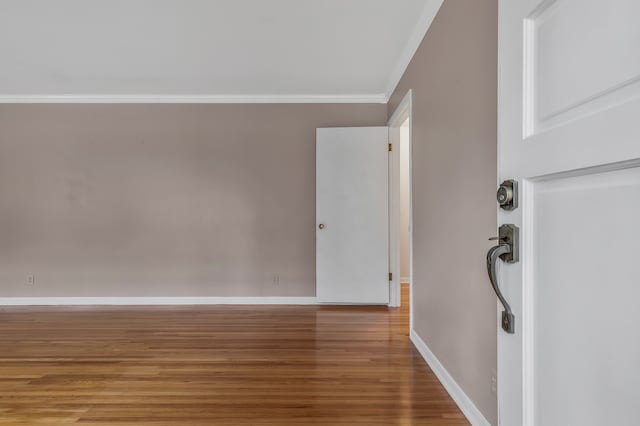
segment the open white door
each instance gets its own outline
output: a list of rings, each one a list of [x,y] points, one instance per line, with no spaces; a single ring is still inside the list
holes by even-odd
[[[384,304],[389,303],[388,188],[388,127],[364,127],[360,128],[317,128],[316,153],[316,258],[317,298],[321,303]]]
[[[498,325],[498,393],[500,425],[508,426],[566,426],[639,425],[640,389],[640,197],[640,0],[499,0],[499,182],[512,178],[519,183],[519,206],[511,211],[500,209],[499,224],[515,224],[520,231],[519,261],[513,264],[498,260],[498,284],[515,315],[514,334],[509,334]]]

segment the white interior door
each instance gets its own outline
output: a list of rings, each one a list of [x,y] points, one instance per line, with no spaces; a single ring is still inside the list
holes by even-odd
[[[387,304],[389,300],[389,285],[388,210],[388,127],[365,127],[361,128],[317,128],[316,153],[316,255],[317,295],[319,302],[365,304]]]
[[[515,315],[515,334],[508,334],[498,325],[498,392],[500,424],[507,426],[565,426],[640,425],[638,406],[640,395],[640,203],[640,0],[499,0],[499,179],[517,179],[520,188],[519,207],[511,211],[499,210],[499,224],[514,224],[520,228],[520,261],[514,264],[498,262],[498,282]]]

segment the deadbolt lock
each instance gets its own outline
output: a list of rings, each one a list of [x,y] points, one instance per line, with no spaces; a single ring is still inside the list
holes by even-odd
[[[517,181],[513,180],[505,180],[500,186],[497,191],[496,196],[498,202],[501,208],[508,211],[515,210],[518,206],[518,186]]]

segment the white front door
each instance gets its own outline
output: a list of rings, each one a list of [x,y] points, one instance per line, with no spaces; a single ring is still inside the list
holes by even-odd
[[[500,425],[508,426],[568,426],[639,425],[640,389],[640,0],[499,0],[499,180],[515,179],[519,184],[519,206],[511,211],[499,209],[499,224],[515,224],[520,230],[520,260],[515,263],[498,262],[498,283],[513,311],[515,321],[514,334],[507,333],[498,324],[498,393]]]
[[[317,128],[316,153],[316,261],[317,297],[320,302],[363,304],[389,304],[389,247],[388,146],[388,127],[364,127],[360,128]]]

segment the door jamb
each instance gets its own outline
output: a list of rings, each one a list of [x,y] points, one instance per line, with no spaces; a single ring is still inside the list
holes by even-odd
[[[409,242],[410,269],[409,273],[410,291],[410,328],[413,323],[413,229],[412,186],[412,110],[412,90],[410,89],[403,98],[388,121],[389,133],[389,140],[393,147],[389,161],[389,269],[393,278],[390,282],[390,307],[399,307],[401,287],[400,280],[400,249],[399,238],[400,216],[400,194],[398,189],[400,184],[400,132],[400,127],[408,117],[409,121],[409,139],[408,143],[409,155],[409,225],[410,229]]]

